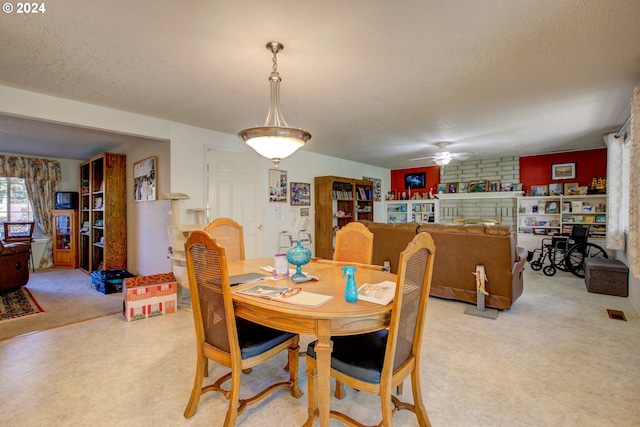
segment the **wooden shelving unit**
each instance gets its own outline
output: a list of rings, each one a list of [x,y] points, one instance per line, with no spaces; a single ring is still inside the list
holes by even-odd
[[[331,176],[314,178],[315,194],[315,256],[327,259],[333,259],[333,253],[335,232],[348,223],[358,219],[373,220],[373,184],[369,181]]]
[[[80,212],[79,267],[89,273],[95,270],[118,270],[127,268],[126,196],[126,155],[110,153],[103,153],[88,160],[80,165]]]

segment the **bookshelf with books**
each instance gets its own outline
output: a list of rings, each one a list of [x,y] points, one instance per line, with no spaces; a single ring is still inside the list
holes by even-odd
[[[314,177],[315,217],[315,256],[327,259],[332,259],[336,231],[348,223],[357,220],[374,220],[373,207],[373,182],[363,180],[331,176]]]
[[[588,237],[590,242],[603,246],[606,235],[606,194],[596,194],[598,195],[552,196],[531,196],[518,198],[518,212],[517,231],[518,245],[530,251],[541,247],[543,237],[559,234],[569,234],[573,225],[589,226],[589,233]]]

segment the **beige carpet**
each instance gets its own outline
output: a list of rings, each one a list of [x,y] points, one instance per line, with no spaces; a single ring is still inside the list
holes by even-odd
[[[91,277],[77,269],[73,270],[43,270],[30,273],[30,278],[26,288],[30,290],[37,302],[45,312],[0,322],[0,340],[26,333],[53,328],[68,324],[122,311],[122,294],[115,294],[105,295],[91,288]]]
[[[463,314],[467,304],[430,297],[420,370],[424,401],[433,427],[569,427],[640,426],[640,319],[626,298],[586,293],[584,281],[564,272],[550,278],[526,268],[524,293],[509,312],[501,312],[495,321]],[[180,309],[178,313],[127,323],[120,314],[0,341],[0,401],[1,425],[16,427],[52,426],[61,427],[92,426],[222,427],[227,401],[217,392],[203,396],[196,414],[191,420],[183,417],[195,373],[195,342],[192,314]],[[282,391],[245,410],[236,425],[249,427],[300,426],[306,421],[307,389],[304,358],[299,361],[300,387],[306,394],[297,400]],[[331,405],[372,424],[379,420],[379,398],[347,388],[344,401],[331,398]],[[285,352],[242,378],[242,397],[259,388],[265,378],[284,378]],[[413,427],[418,425],[412,414],[402,410],[394,416],[395,427]],[[623,310],[628,321],[610,320],[605,308]],[[211,363],[209,382],[227,370]],[[412,400],[408,381],[402,398]],[[331,427],[344,426],[332,419]]]

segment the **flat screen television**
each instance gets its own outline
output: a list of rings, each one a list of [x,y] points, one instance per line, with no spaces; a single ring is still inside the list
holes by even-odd
[[[56,209],[78,209],[78,204],[79,192],[59,191],[55,193],[55,205]]]
[[[419,173],[413,173],[405,174],[405,188],[410,189],[426,189],[426,179],[424,171]]]

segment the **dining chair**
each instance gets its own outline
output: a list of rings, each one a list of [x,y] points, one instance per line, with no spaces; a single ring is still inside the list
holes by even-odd
[[[220,217],[222,218],[217,218],[205,227],[205,231],[213,237],[220,245],[225,247],[228,261],[245,260],[245,253],[243,227],[239,224],[230,218]]]
[[[371,264],[373,253],[373,234],[364,224],[357,222],[350,222],[337,231],[336,236],[335,250],[333,260],[336,261],[351,262],[363,264]]]
[[[4,222],[4,241],[7,243],[22,242],[31,244],[33,241],[33,235],[35,226],[35,222],[8,222]],[[31,247],[29,249],[29,263],[33,272],[35,272],[35,268],[33,255]]]
[[[423,331],[434,263],[435,247],[432,237],[427,233],[418,233],[400,255],[395,292],[389,328],[360,335],[332,337],[333,349],[331,356],[331,375],[336,381],[338,387],[344,384],[360,391],[379,395],[381,400],[382,426],[393,427],[392,415],[399,410],[404,409],[414,412],[420,426],[431,426],[422,399],[420,381],[420,355]],[[307,366],[309,414],[314,414],[318,407],[316,385],[317,370],[315,349],[316,341],[309,344],[307,351]],[[398,397],[392,395],[393,388],[399,386],[410,375],[412,384],[413,404],[400,401]],[[337,419],[350,426],[361,427],[365,426],[342,412],[331,410],[331,417]]]
[[[196,230],[190,234],[185,245],[192,309],[196,332],[196,342],[197,360],[194,384],[184,415],[188,419],[195,414],[202,394],[211,391],[217,391],[223,394],[229,402],[224,423],[224,427],[235,426],[238,415],[249,405],[258,402],[274,391],[283,388],[289,388],[292,396],[298,398],[303,395],[298,386],[298,365],[299,335],[277,330],[236,317],[232,300],[227,267],[226,249],[215,241],[209,234],[201,230]],[[286,349],[288,352],[288,362],[289,380],[271,384],[255,395],[246,399],[239,399],[241,375],[253,367],[266,361]],[[211,384],[203,387],[204,376],[208,376],[208,359],[232,370]],[[230,379],[231,383],[228,388],[223,388],[223,384]]]

